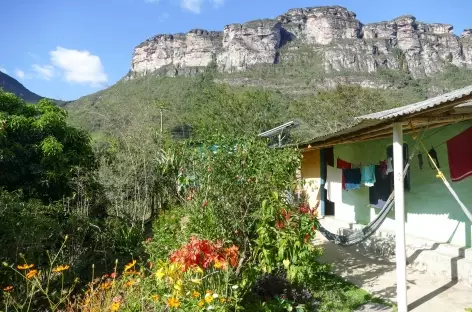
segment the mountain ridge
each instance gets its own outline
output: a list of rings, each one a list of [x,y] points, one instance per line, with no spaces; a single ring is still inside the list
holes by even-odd
[[[195,28],[187,33],[156,35],[139,44],[134,50],[129,78],[154,73],[170,76],[195,74],[204,70],[213,63],[219,72],[235,72],[247,70],[251,66],[262,64],[278,64],[279,51],[286,46],[296,49],[298,44],[304,44],[319,52],[323,60],[324,70],[328,72],[347,70],[363,73],[370,73],[382,68],[408,71],[415,77],[431,76],[440,71],[449,64],[460,67],[472,68],[472,30],[466,28],[460,37],[453,33],[453,25],[442,23],[425,23],[417,21],[413,15],[403,15],[392,20],[365,24],[361,23],[354,12],[340,6],[325,6],[321,7],[295,8],[273,19],[262,19],[226,25],[222,31],[209,31]]]

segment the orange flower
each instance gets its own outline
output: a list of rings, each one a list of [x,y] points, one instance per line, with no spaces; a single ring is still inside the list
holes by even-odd
[[[106,282],[101,284],[101,288],[102,290],[106,290],[110,289],[113,285],[113,281],[108,281],[110,282]]]
[[[214,268],[219,269],[226,270],[228,267],[228,263],[226,261],[222,261],[217,259],[214,264]]]
[[[133,260],[133,261],[129,263],[125,266],[124,271],[126,272],[128,271],[136,265],[136,260]]]
[[[26,270],[30,269],[34,267],[34,264],[29,264],[31,265],[25,264],[23,265],[19,265],[16,267],[20,270]]]
[[[136,284],[136,281],[132,280],[128,281],[125,285],[125,287],[130,287]]]
[[[69,269],[71,267],[68,265],[61,265],[56,267],[52,270],[54,271],[52,272],[59,273]]]
[[[6,292],[11,292],[12,291],[14,287],[11,285],[8,286],[2,289]]]
[[[196,298],[200,297],[201,294],[197,291],[194,291],[192,295],[195,299]]]
[[[26,275],[26,278],[29,279],[30,279],[38,275],[38,270],[33,270],[29,271]]]
[[[178,308],[181,304],[179,300],[179,299],[172,297],[167,300],[167,302],[169,306],[169,307],[174,308]]]

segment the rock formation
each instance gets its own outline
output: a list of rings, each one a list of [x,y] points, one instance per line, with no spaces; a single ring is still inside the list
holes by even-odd
[[[460,37],[453,34],[453,26],[448,24],[428,24],[417,21],[415,17],[407,15],[389,21],[363,25],[356,17],[355,13],[338,6],[293,9],[273,20],[266,19],[240,24],[233,24],[226,26],[223,32],[211,32],[203,30],[193,30],[186,34],[166,35],[159,35],[147,40],[135,48],[131,68],[132,75],[140,75],[155,72],[176,75],[189,74],[203,70],[212,63],[219,71],[226,72],[241,71],[258,64],[275,64],[279,62],[281,48],[295,42],[309,46],[321,54],[325,71],[338,71],[345,70],[368,73],[381,68],[400,69],[411,72],[415,77],[427,76],[439,71],[448,64],[464,67],[472,68],[472,29],[465,30]]]

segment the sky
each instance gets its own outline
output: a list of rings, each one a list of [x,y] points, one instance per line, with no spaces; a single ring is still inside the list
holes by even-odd
[[[330,1],[312,0],[97,0],[0,0],[0,70],[12,76],[33,92],[45,97],[64,100],[73,100],[112,85],[122,78],[129,71],[134,47],[146,39],[157,34],[163,34],[183,32],[196,28],[211,30],[222,30],[225,25],[232,23],[240,23],[261,18],[273,18],[293,8],[328,5],[341,5],[356,13],[358,18],[362,23],[366,23],[390,20],[403,14],[413,14],[419,21],[446,23],[454,25],[455,33],[459,35],[466,28],[472,28],[472,0],[407,0],[385,1],[359,0],[334,0]]]

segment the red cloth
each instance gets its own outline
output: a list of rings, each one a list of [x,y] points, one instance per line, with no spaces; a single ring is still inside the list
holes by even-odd
[[[472,126],[470,128],[461,133],[447,142],[448,158],[450,171],[450,175],[451,179],[455,182],[460,181],[472,175]]]
[[[352,165],[351,163],[345,161],[338,158],[337,161],[337,168],[342,169],[351,169]],[[343,172],[342,179],[342,187],[345,191],[345,179],[344,174]]]

